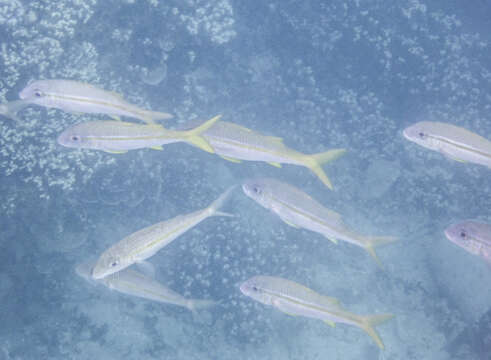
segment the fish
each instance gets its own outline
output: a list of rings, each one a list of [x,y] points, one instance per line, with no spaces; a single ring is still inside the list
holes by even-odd
[[[299,189],[291,185],[272,178],[255,178],[244,181],[242,185],[243,192],[249,197],[265,208],[276,214],[283,221],[287,224],[296,228],[301,228],[316,232],[337,244],[338,239],[364,248],[375,260],[380,267],[382,265],[375,252],[374,248],[378,246],[390,243],[399,240],[395,237],[389,236],[367,236],[359,234],[347,227],[344,223],[341,215],[334,211],[327,208]]]
[[[317,319],[321,320],[334,327],[336,323],[342,323],[359,327],[367,333],[375,342],[380,349],[385,349],[385,345],[379,335],[375,330],[375,326],[379,325],[393,318],[394,314],[358,315],[345,310],[337,299],[332,297],[322,295],[302,285],[284,278],[259,275],[261,276],[255,276],[247,280],[240,285],[240,291],[246,296],[266,305],[272,306],[280,311],[293,316],[300,316]]]
[[[230,187],[217,199],[210,205],[207,208],[160,222],[137,231],[124,238],[107,249],[101,254],[93,268],[92,275],[93,279],[101,279],[124,269],[135,263],[142,263],[181,235],[209,217],[216,216],[221,216],[232,217],[232,214],[219,211],[229,196],[234,187]]]
[[[26,107],[30,105],[30,102],[26,100],[16,100],[1,104],[0,105],[0,114],[13,120],[19,122],[21,121],[17,114],[20,111]]]
[[[306,167],[310,169],[329,189],[333,189],[332,184],[320,165],[335,160],[347,151],[344,149],[332,149],[325,152],[314,154],[305,154],[292,149],[286,146],[281,138],[272,136],[267,136],[242,126],[229,122],[223,121],[219,121],[203,133],[203,137],[210,143],[216,154],[227,160],[234,162],[240,162],[241,160],[266,162],[276,167],[281,167],[281,164],[292,164]]]
[[[482,257],[485,261],[491,265],[491,224],[470,220],[459,222],[449,226],[443,231],[448,240],[472,254]]]
[[[441,122],[433,122],[423,121],[412,125],[403,130],[403,135],[406,139],[426,148],[442,153],[448,158],[462,162],[476,163],[491,168],[491,141],[483,137],[464,128],[450,124]]]
[[[174,117],[170,113],[158,112],[142,109],[135,105],[128,102],[119,94],[115,92],[105,90],[90,84],[77,81],[61,79],[49,79],[47,80],[36,80],[27,85],[19,94],[20,98],[33,104],[49,108],[56,108],[67,112],[76,113],[94,113],[105,114],[115,118],[122,116],[129,117],[141,120],[147,123],[155,123],[156,120],[165,120]]]
[[[141,124],[119,121],[92,121],[80,123],[72,126],[66,129],[59,135],[57,140],[60,145],[72,148],[80,148],[100,150],[111,153],[124,153],[130,150],[148,148],[162,150],[162,145],[178,142],[185,142],[193,145],[207,152],[213,153],[214,149],[201,134],[221,118],[219,114],[201,125],[191,130],[185,131],[179,131],[169,130],[158,124]]]
[[[93,279],[91,275],[93,266],[95,265],[95,261],[87,261],[76,266],[75,270],[78,275],[91,283],[101,284],[112,290],[128,295],[155,301],[162,303],[166,303],[184,307],[194,313],[198,310],[214,306],[217,302],[210,300],[192,299],[186,298],[160,283],[151,277],[131,268],[127,268],[119,272],[98,280]]]

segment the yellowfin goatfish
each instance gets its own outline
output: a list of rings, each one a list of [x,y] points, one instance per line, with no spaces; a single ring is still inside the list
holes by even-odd
[[[328,188],[332,190],[332,184],[322,169],[321,165],[325,163],[336,159],[344,153],[345,149],[334,149],[321,153],[308,155],[289,148],[283,144],[282,139],[277,137],[263,135],[250,129],[228,122],[220,121],[203,133],[203,137],[211,144],[217,154],[227,160],[234,162],[240,162],[241,160],[258,161],[266,162],[277,167],[281,167],[281,163],[305,166],[315,173]]]
[[[457,126],[440,122],[419,122],[403,130],[403,134],[405,138],[417,144],[429,149],[440,152],[449,158],[463,162],[468,162],[480,164],[491,168],[491,141],[479,135]]]
[[[95,149],[113,153],[123,153],[129,150],[143,148],[162,149],[162,145],[177,142],[185,142],[198,147],[208,152],[214,153],[213,149],[210,145],[203,137],[202,133],[212,126],[215,122],[219,120],[220,116],[216,116],[194,129],[187,131],[175,131],[166,129],[162,126],[157,124],[137,124],[128,122],[116,121],[93,121],[77,124],[70,127],[61,133],[58,138],[58,143],[66,147]]]
[[[391,319],[395,315],[389,314],[383,314],[362,316],[354,314],[345,310],[341,305],[337,299],[319,294],[310,289],[292,281],[278,277],[264,276],[255,276],[244,282],[240,287],[241,292],[245,295],[261,303],[272,306],[285,313],[290,315],[297,316],[297,315],[311,318],[319,319],[334,327],[336,323],[342,323],[357,326],[369,334],[380,348],[384,350],[384,345],[380,337],[374,327]]]
[[[374,250],[374,247],[392,242],[398,239],[394,237],[381,237],[363,236],[349,229],[343,222],[340,214],[328,209],[305,193],[293,186],[270,178],[258,178],[249,180],[243,183],[242,187],[245,194],[267,209],[270,210],[280,217],[285,223],[294,227],[307,229],[321,234],[335,243],[337,243],[337,239],[345,241],[361,247],[368,251],[373,258],[381,265]]]
[[[97,261],[93,269],[92,276],[96,279],[100,279],[117,272],[135,263],[143,262],[181,235],[207,218],[213,216],[232,216],[231,214],[225,213],[217,210],[223,205],[233,188],[233,186],[225,192],[207,208],[185,215],[181,215],[171,219],[163,221],[140,230],[126,237],[103,252]]]
[[[31,83],[24,88],[19,94],[20,98],[34,104],[50,108],[55,108],[74,113],[97,113],[106,114],[112,117],[124,116],[139,119],[148,123],[152,123],[160,119],[167,119],[172,118],[171,114],[142,109],[125,101],[121,95],[111,91],[107,91],[86,83],[71,80],[55,79],[49,80],[38,80]]]
[[[448,240],[459,246],[474,255],[477,255],[481,257],[491,265],[491,224],[484,223],[470,220],[459,222],[460,223],[453,224],[446,228],[444,232]]]
[[[168,288],[151,277],[145,275],[133,269],[128,268],[99,280],[95,280],[91,277],[92,269],[95,263],[90,261],[76,266],[75,270],[78,275],[88,281],[102,284],[110,289],[121,293],[146,299],[159,302],[172,304],[184,307],[193,312],[199,309],[207,308],[216,304],[215,301],[208,300],[188,299]]]

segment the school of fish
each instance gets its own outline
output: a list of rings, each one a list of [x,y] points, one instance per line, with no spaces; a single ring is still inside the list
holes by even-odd
[[[306,154],[286,146],[281,138],[264,134],[231,122],[223,121],[219,115],[189,130],[169,130],[157,121],[172,118],[170,113],[146,110],[128,102],[119,94],[80,81],[60,79],[31,81],[19,94],[19,99],[0,105],[0,115],[21,122],[19,114],[26,106],[35,105],[75,113],[103,114],[116,119],[84,122],[68,127],[56,139],[60,145],[71,148],[100,150],[115,154],[122,154],[128,151],[147,148],[161,151],[166,144],[183,142],[232,162],[251,161],[264,162],[279,168],[284,164],[303,166],[311,170],[326,187],[332,190],[333,184],[324,171],[323,165],[339,158],[345,153],[345,149],[331,149],[315,154]],[[163,285],[154,278],[155,271],[149,260],[169,244],[206,219],[215,216],[231,217],[235,215],[221,211],[236,185],[232,185],[206,208],[158,222],[128,235],[102,252],[97,259],[80,263],[75,270],[79,276],[91,283],[101,285],[121,293],[145,299],[184,307],[193,312],[217,305],[215,300],[186,298]],[[314,232],[337,244],[339,240],[358,246],[367,251],[381,268],[382,264],[375,252],[375,248],[398,240],[397,236],[369,236],[360,234],[347,225],[340,214],[325,206],[297,187],[276,179],[259,177],[243,181],[241,187],[246,196],[273,213],[289,226]],[[322,295],[296,282],[279,277],[257,274],[241,283],[240,290],[245,296],[290,315],[319,319],[332,326],[339,323],[355,326],[365,331],[381,350],[385,345],[375,327],[393,318],[393,314],[358,315],[345,309],[336,298]],[[423,121],[413,124],[402,131],[404,138],[425,148],[439,152],[449,158],[462,162],[483,165],[491,169],[491,141],[462,127],[447,123]],[[491,264],[491,224],[473,220],[466,220],[449,225],[443,232],[448,240],[472,254],[479,256]],[[121,121],[120,116],[141,120],[144,124]]]

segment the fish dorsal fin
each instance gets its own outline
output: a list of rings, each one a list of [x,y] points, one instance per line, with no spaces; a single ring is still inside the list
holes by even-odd
[[[322,295],[322,300],[325,305],[330,307],[341,308],[341,304],[340,304],[339,300],[333,297],[327,296]]]
[[[111,94],[115,97],[120,100],[125,101],[123,96],[121,96],[123,95],[115,91],[110,91]]]
[[[162,151],[163,149],[164,148],[160,145],[156,146],[149,147],[154,150],[158,150]]]
[[[266,136],[266,138],[268,141],[282,145],[284,145],[283,140],[281,137],[271,136]]]
[[[291,226],[298,229],[299,227],[299,226],[295,224],[290,221],[285,219],[286,218],[281,218],[282,220],[283,221],[290,226]]]
[[[332,210],[326,208],[326,211],[329,217],[332,219],[336,220],[338,222],[342,222],[342,216],[338,213]]]
[[[336,324],[334,324],[336,323],[330,320],[324,320],[325,323],[332,327],[335,327]]]

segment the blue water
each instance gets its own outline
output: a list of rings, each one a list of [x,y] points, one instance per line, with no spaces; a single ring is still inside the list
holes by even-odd
[[[349,153],[324,167],[336,189],[331,193],[307,169],[285,165],[281,170],[262,163],[231,163],[184,144],[168,145],[163,151],[139,150],[120,155],[65,149],[56,143],[56,136],[69,125],[103,116],[74,114],[32,106],[19,113],[21,124],[2,117],[0,128],[0,243],[0,359],[491,359],[490,320],[491,272],[482,260],[446,241],[442,230],[451,223],[465,218],[491,222],[490,169],[477,165],[457,163],[407,141],[401,135],[402,128],[421,120],[450,122],[491,138],[490,104],[491,58],[489,30],[491,6],[485,1],[359,1],[273,0],[269,1],[199,0],[175,1],[90,0],[0,1],[0,101],[17,100],[19,91],[32,79],[64,78],[85,81],[123,94],[126,99],[142,106],[177,115],[168,125],[178,127],[222,113],[225,120],[283,138],[286,144],[307,154],[344,146]],[[399,236],[401,241],[377,250],[384,267],[382,271],[362,249],[343,243],[336,246],[315,233],[290,227],[236,190],[226,209],[237,217],[207,220],[152,257],[157,279],[186,297],[216,299],[220,304],[195,316],[185,309],[124,295],[90,283],[75,275],[74,266],[96,256],[124,236],[159,221],[203,208],[229,186],[258,175],[274,177],[297,186],[343,216],[348,224],[361,233]],[[242,295],[237,285],[258,273],[279,276],[302,283],[320,293],[338,298],[349,310],[362,314],[392,312],[396,318],[377,328],[387,348],[381,352],[367,334],[356,328],[339,324],[334,329],[319,321],[286,315]]]

